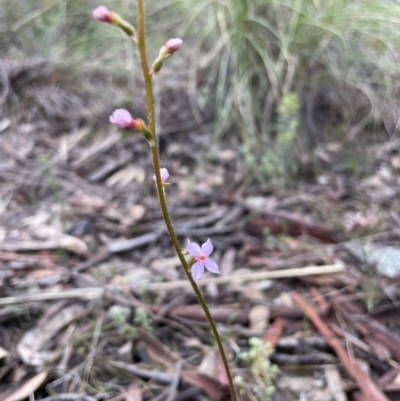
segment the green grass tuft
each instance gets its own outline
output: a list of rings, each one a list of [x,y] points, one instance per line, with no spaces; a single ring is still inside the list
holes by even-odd
[[[376,140],[398,135],[399,115],[399,95],[397,89],[399,70],[400,5],[399,1],[307,0],[168,0],[162,3],[146,0],[146,8],[151,60],[166,39],[181,36],[184,40],[179,67],[188,72],[190,108],[197,122],[212,119],[215,144],[232,135],[242,143],[242,153],[250,173],[260,181],[272,178],[282,183],[296,174],[299,150],[309,152],[316,143],[329,140],[332,132],[343,131],[342,140],[348,141],[372,135]],[[30,59],[49,60],[57,64],[56,84],[102,96],[106,102],[111,93],[120,91],[128,98],[137,92],[138,67],[136,50],[122,32],[94,21],[90,11],[99,4],[88,0],[0,0],[0,48],[5,56],[19,60]],[[103,0],[103,4],[135,23],[135,1]],[[296,97],[299,109],[282,132],[282,105],[289,96]],[[293,161],[293,166],[285,165],[287,158]]]

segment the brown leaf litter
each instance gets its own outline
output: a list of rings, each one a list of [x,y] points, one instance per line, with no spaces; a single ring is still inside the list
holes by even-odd
[[[5,115],[7,103],[3,103],[0,125],[0,393],[4,400],[126,400],[225,400],[228,393],[226,377],[203,312],[195,298],[174,255],[159,210],[145,142],[97,123],[95,116],[107,114],[65,90],[46,88],[52,74],[51,65],[8,65],[2,69],[3,101],[26,80],[42,90],[17,93],[38,112],[29,120],[24,113],[13,116]],[[295,182],[291,189],[244,185],[244,171],[237,149],[228,142],[209,166],[199,167],[198,161],[209,152],[210,139],[207,127],[198,127],[196,134],[180,135],[173,120],[163,125],[163,162],[172,174],[167,190],[171,214],[183,247],[187,238],[202,242],[212,237],[221,270],[221,276],[206,275],[199,283],[224,340],[233,374],[244,378],[247,392],[240,399],[256,400],[256,384],[250,368],[239,356],[249,349],[249,338],[260,338],[271,350],[270,362],[279,366],[280,374],[272,379],[275,390],[272,401],[398,400],[400,396],[400,335],[398,306],[400,269],[379,257],[384,251],[396,256],[400,247],[397,210],[398,159],[385,157],[390,146],[382,147],[376,162],[381,164],[372,177],[357,181],[322,168],[316,183]]]

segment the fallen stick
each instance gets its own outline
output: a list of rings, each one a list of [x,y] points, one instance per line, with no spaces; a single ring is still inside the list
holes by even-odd
[[[212,283],[216,284],[239,283],[247,281],[256,281],[270,279],[275,279],[299,277],[314,275],[329,274],[335,274],[344,272],[346,266],[339,264],[333,264],[335,265],[316,266],[312,266],[275,271],[267,271],[250,273],[238,275],[234,275],[223,277],[217,277],[203,278],[197,282],[197,286],[204,286]],[[188,280],[177,280],[177,281],[157,283],[152,283],[147,285],[146,289],[151,290],[165,290],[190,287],[190,284]]]
[[[212,283],[219,284],[232,283],[230,282],[239,283],[245,281],[254,281],[268,279],[274,279],[306,276],[324,274],[331,274],[344,272],[344,265],[328,265],[326,266],[312,266],[301,268],[296,268],[279,271],[272,271],[251,273],[235,276],[206,278],[201,280],[196,284],[203,286]],[[105,291],[103,287],[92,287],[90,288],[80,288],[68,290],[54,291],[24,294],[20,294],[14,297],[0,298],[0,306],[9,305],[27,302],[42,301],[72,298],[77,298],[92,299],[97,298],[103,295]],[[186,280],[179,280],[177,281],[158,283],[150,283],[145,286],[145,290],[164,290],[189,287],[190,283]]]
[[[329,345],[334,351],[341,361],[348,374],[355,380],[362,392],[362,401],[390,401],[386,396],[378,387],[366,373],[364,373],[356,363],[352,361],[333,331],[322,321],[314,307],[309,304],[307,304],[301,295],[293,291],[292,297],[296,303],[303,312],[311,321],[325,339]]]
[[[68,290],[54,291],[45,291],[38,293],[20,294],[12,297],[0,298],[0,306],[3,306],[21,303],[34,302],[53,300],[65,299],[72,298],[95,299],[101,297],[104,292],[104,288],[94,287],[89,288],[80,288]]]

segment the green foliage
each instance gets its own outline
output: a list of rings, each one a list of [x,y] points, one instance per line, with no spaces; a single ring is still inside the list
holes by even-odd
[[[180,3],[191,23],[194,19],[200,24],[191,24],[190,29],[199,32],[196,49],[205,49],[208,53],[208,65],[202,65],[197,72],[203,77],[205,68],[211,70],[209,81],[199,80],[202,86],[197,86],[198,105],[200,109],[212,108],[215,113],[214,131],[217,138],[223,135],[240,135],[243,143],[243,154],[248,166],[259,179],[286,174],[287,166],[283,166],[282,157],[276,155],[275,144],[291,142],[293,133],[299,130],[301,120],[292,119],[292,124],[276,135],[276,129],[280,124],[284,99],[289,93],[296,93],[301,102],[303,114],[301,136],[303,147],[323,138],[325,125],[347,125],[347,134],[350,139],[367,128],[380,133],[385,129],[390,135],[396,130],[399,95],[395,91],[399,65],[397,48],[400,31],[400,3],[396,1],[308,0],[227,0],[223,2],[204,0],[185,0]],[[331,113],[319,109],[321,99]]]
[[[142,308],[137,308],[135,309],[134,320],[134,326],[142,329],[148,331],[152,331],[152,323],[147,314],[146,310]]]
[[[135,66],[133,55],[134,50],[129,39],[116,29],[105,29],[104,25],[96,22],[92,16],[93,5],[90,1],[74,0],[0,0],[0,29],[4,34],[0,36],[0,50],[5,55],[21,64],[27,64],[42,60],[50,61],[55,70],[52,77],[53,85],[64,88],[79,94],[83,97],[90,94],[105,102],[109,100],[110,94],[117,87],[116,82],[130,89],[134,88]],[[135,19],[135,11],[134,2],[103,0],[103,4],[114,7],[119,13],[125,13]]]
[[[252,338],[249,340],[250,348],[249,352],[240,353],[240,358],[249,363],[254,380],[256,384],[252,387],[252,392],[259,401],[270,401],[275,389],[273,384],[273,380],[279,372],[278,367],[270,362],[269,358],[273,350],[269,345],[264,343],[260,338]],[[240,387],[245,391],[247,387],[243,378],[238,375],[235,379],[235,384]]]
[[[284,95],[277,109],[277,119],[275,134],[275,141],[271,140],[261,148],[262,154],[260,154],[260,166],[255,172],[260,180],[266,177],[270,178],[272,182],[279,184],[284,184],[297,173],[297,167],[295,155],[295,140],[297,136],[299,124],[299,111],[300,105],[296,93],[290,93]]]
[[[152,331],[152,325],[149,319],[145,310],[141,308],[136,308],[134,314],[133,320],[133,324],[129,324],[129,319],[131,312],[130,308],[124,307],[117,305],[115,305],[110,308],[108,312],[108,316],[111,321],[109,325],[106,329],[112,329],[117,328],[118,334],[123,336],[130,335],[135,335],[138,329],[142,329],[148,331]]]
[[[396,0],[331,0],[188,0],[167,0],[161,3],[154,0],[146,0],[150,61],[167,38],[181,36],[184,40],[184,47],[180,57],[189,56],[181,65],[188,70],[191,99],[190,106],[200,122],[203,115],[213,116],[213,131],[216,142],[229,135],[241,139],[243,157],[250,173],[260,181],[272,178],[282,183],[296,174],[295,143],[306,149],[341,128],[348,139],[366,131],[373,131],[376,137],[397,134],[399,95],[396,90],[399,74],[400,1]],[[0,50],[9,56],[22,60],[27,56],[38,59],[52,59],[58,66],[55,82],[69,88],[84,89],[109,100],[111,91],[135,92],[137,71],[136,50],[121,31],[107,28],[93,20],[91,12],[95,4],[87,0],[0,0]],[[134,0],[105,0],[101,2],[134,23],[137,18]]]

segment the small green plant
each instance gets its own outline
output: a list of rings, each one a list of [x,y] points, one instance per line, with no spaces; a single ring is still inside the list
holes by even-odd
[[[299,125],[299,113],[300,105],[297,94],[291,92],[283,96],[283,97],[277,109],[277,116],[276,131],[274,140],[269,140],[270,144],[260,148],[261,152],[260,157],[261,164],[257,172],[260,179],[267,178],[278,184],[284,184],[297,173],[297,162],[295,156],[295,142]]]
[[[153,330],[152,326],[152,322],[149,318],[145,309],[141,308],[137,308],[135,311],[134,318],[134,323],[135,327],[137,327],[147,331],[151,331]]]
[[[128,320],[130,316],[130,308],[124,307],[117,305],[115,305],[110,308],[108,312],[108,316],[111,321],[108,325],[103,327],[103,330],[114,329],[116,328],[119,335],[125,336],[126,335],[135,335],[137,332],[137,328],[129,324]]]
[[[110,324],[104,327],[103,329],[112,329],[116,328],[119,334],[124,336],[127,335],[135,335],[139,329],[147,331],[153,331],[152,323],[148,316],[146,311],[142,308],[136,308],[134,312],[133,321],[133,325],[128,322],[131,313],[130,308],[123,307],[118,305],[115,305],[110,308],[108,312],[108,316],[111,320]]]
[[[260,401],[270,401],[275,390],[275,387],[272,380],[278,375],[279,371],[278,367],[270,362],[270,357],[273,351],[273,350],[269,343],[264,343],[260,338],[253,338],[249,339],[250,351],[239,354],[241,359],[250,364],[250,369],[255,382],[251,389],[252,394]],[[240,387],[243,393],[248,392],[248,386],[245,381],[241,376],[235,376],[235,384]]]

